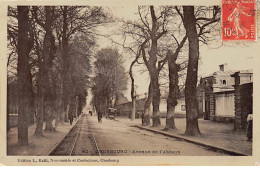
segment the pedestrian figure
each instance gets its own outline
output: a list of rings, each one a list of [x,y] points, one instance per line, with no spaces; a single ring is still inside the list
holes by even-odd
[[[92,111],[89,111],[89,113],[92,117]]]
[[[140,112],[143,114],[141,114],[142,124],[144,124],[144,112]]]
[[[99,109],[98,114],[98,122],[101,123],[102,123],[102,113]]]
[[[71,126],[73,122],[73,118],[74,118],[72,113],[69,113],[69,118],[70,124]]]
[[[248,113],[247,120],[248,123],[247,128],[247,133],[248,141],[252,141],[252,136],[253,130],[252,132],[253,128],[252,127],[253,123],[252,125],[253,121],[253,115],[251,112],[249,115]]]

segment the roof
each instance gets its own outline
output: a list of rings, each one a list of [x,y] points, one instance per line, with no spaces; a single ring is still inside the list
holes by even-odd
[[[219,71],[213,73],[213,75],[226,76],[230,76],[236,72],[238,72],[236,70],[232,70],[224,71],[219,70]]]
[[[253,70],[251,69],[247,70],[231,70],[225,71],[219,70],[206,76],[202,77],[203,78],[214,76],[230,76],[237,72],[242,73],[253,73]]]
[[[248,73],[249,74],[253,73],[253,70],[251,69],[247,70],[243,70],[237,71],[238,73],[247,74]],[[235,73],[236,73],[236,72],[235,71]]]

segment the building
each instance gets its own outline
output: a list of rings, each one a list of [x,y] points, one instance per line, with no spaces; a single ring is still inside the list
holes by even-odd
[[[116,108],[118,109],[118,114],[119,112],[120,116],[123,116],[131,118],[132,106],[132,102],[126,102],[124,103],[118,104]],[[144,111],[145,98],[141,98],[143,99],[137,99],[136,102],[136,113],[135,117],[138,118],[140,118],[141,113]]]
[[[124,103],[117,105],[118,112],[120,113],[120,116],[125,116],[130,118],[131,116],[132,106],[132,102],[127,102],[125,103]],[[186,116],[185,101],[184,99],[179,99],[178,102],[177,106],[175,107],[175,111],[176,117],[184,117]],[[140,117],[144,110],[144,106],[146,99],[147,98],[136,99],[136,118],[142,118]],[[166,117],[167,109],[167,99],[163,97],[162,97],[160,101],[160,117]],[[152,104],[150,108],[150,109],[152,113]]]
[[[246,91],[250,92],[251,90],[250,85],[244,85],[247,84],[253,83],[253,74],[252,70],[239,71],[235,70],[229,70],[226,64],[219,65],[220,70],[208,76],[201,78],[198,87],[198,108],[199,112],[203,113],[205,120],[210,120],[224,122],[234,122],[237,117],[238,119],[237,112],[238,108],[237,107],[237,95],[238,89],[243,88],[244,93]],[[238,87],[243,86],[245,87]]]

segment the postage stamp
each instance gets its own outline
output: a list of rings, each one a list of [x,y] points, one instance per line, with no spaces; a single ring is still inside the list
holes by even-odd
[[[255,0],[222,0],[222,40],[225,41],[235,41],[239,40],[246,41],[252,41],[256,39],[256,25],[255,16],[256,18],[255,11]]]

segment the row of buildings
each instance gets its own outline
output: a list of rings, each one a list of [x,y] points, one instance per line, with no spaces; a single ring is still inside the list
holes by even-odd
[[[206,120],[210,120],[220,122],[230,122],[234,123],[234,128],[238,130],[245,129],[247,124],[246,119],[248,114],[252,113],[253,103],[253,74],[252,70],[230,70],[227,68],[227,64],[219,65],[219,70],[207,76],[201,78],[197,90],[198,106],[198,110],[201,116]],[[118,105],[118,110],[121,115],[131,117],[132,102],[126,102]],[[176,117],[185,117],[186,113],[185,103],[185,99],[183,97],[178,100],[178,104],[175,109]],[[140,118],[144,108],[145,98],[141,98],[136,100],[136,118]],[[167,97],[163,96],[161,99],[160,105],[161,117],[165,117],[167,109]]]

